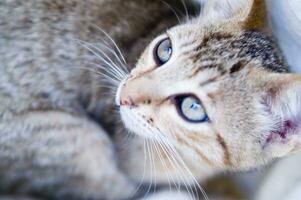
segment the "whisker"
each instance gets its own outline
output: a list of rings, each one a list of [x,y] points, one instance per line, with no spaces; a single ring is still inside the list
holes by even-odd
[[[118,61],[123,70],[127,73],[129,73],[129,71],[127,67],[126,63],[123,62],[116,52],[117,51],[114,51],[111,47],[104,43],[100,45],[102,46],[112,53],[114,56]]]
[[[209,199],[206,193],[202,187],[200,186],[198,182],[195,178],[192,173],[187,166],[181,157],[170,143],[168,140],[164,139],[165,141],[165,142],[170,149],[177,157],[182,164],[184,168],[187,172],[189,175],[193,180],[198,188],[201,192],[205,199],[205,200],[209,200]],[[163,137],[160,138],[163,139]]]
[[[117,86],[119,85],[120,81],[116,79],[115,78],[110,76],[107,74],[105,74],[92,68],[85,67],[81,66],[83,67],[71,67],[74,69],[86,70],[94,73],[98,75],[100,75],[101,78],[107,78],[105,79],[110,81],[112,82],[108,82]],[[104,81],[106,80],[101,80]]]
[[[194,199],[194,193],[190,185],[189,186],[189,182],[186,177],[184,172],[178,162],[176,158],[178,157],[173,155],[171,153],[170,151],[162,139],[161,138],[157,140],[163,143],[162,146],[166,154],[167,155],[171,155],[166,157],[170,158],[171,157],[169,160],[173,167],[180,173],[180,177],[181,181],[184,185],[189,194],[190,198],[193,199]],[[170,153],[166,153],[169,152],[170,152]]]
[[[125,74],[126,74],[126,72],[119,68],[109,56],[101,49],[90,43],[80,40],[77,40],[80,42],[89,46],[93,48],[103,55],[108,61],[109,62],[115,67],[116,67],[116,71],[117,69],[120,73]],[[104,46],[110,50],[107,46],[103,45]],[[113,52],[112,49],[111,51]]]
[[[156,167],[154,155],[154,150],[152,145],[150,141],[150,146],[149,144],[150,148],[151,152],[150,151],[151,159],[151,163],[152,163],[151,165],[153,169],[154,174],[153,175],[152,177],[154,177],[154,181],[152,185],[154,185],[154,189],[152,189],[152,193],[155,193],[156,191],[157,184],[156,181],[157,183],[157,178]]]
[[[152,179],[153,175],[153,169],[151,166],[151,176],[150,176],[151,178],[150,182],[151,181],[147,190],[144,196],[145,199],[149,194],[151,190],[153,178]],[[148,154],[149,160],[150,158],[149,162],[151,162],[151,156],[150,151],[149,142],[147,139],[146,141]]]
[[[175,163],[173,165],[177,168],[181,175],[180,177],[182,181],[183,182],[185,187],[189,193],[191,197],[191,199],[193,199],[194,193],[191,187],[187,178],[182,170],[181,166],[179,165],[177,160],[174,158],[178,157],[176,154],[175,156],[169,156],[167,157],[171,163]],[[156,134],[156,131],[151,127],[150,127],[153,131],[149,134],[155,137],[156,141],[164,143],[163,144],[162,146],[164,150],[165,149],[166,152],[170,152],[174,154],[172,150],[171,152],[167,145],[168,143],[164,142],[166,141],[161,138],[163,137],[157,137],[161,135],[160,134]],[[143,124],[143,120],[138,116],[134,113],[131,114],[138,120],[138,125]],[[149,132],[149,130],[144,128],[142,125],[141,128],[144,131]],[[140,120],[142,122],[140,123],[139,122]],[[169,158],[171,157],[171,159]]]
[[[126,75],[122,76],[118,74],[115,74],[114,71],[113,72],[111,68],[105,68],[105,66],[103,66],[103,65],[91,62],[87,62],[89,61],[85,62],[90,65],[96,66],[95,67],[100,69],[104,71],[104,72],[101,73],[107,73],[111,76],[115,78],[120,82],[125,76],[126,78]]]
[[[194,199],[194,193],[192,188],[189,183],[189,182],[186,177],[185,175],[185,171],[183,171],[181,166],[178,160],[178,156],[176,156],[172,151],[171,152],[169,148],[161,138],[161,143],[162,141],[165,145],[163,146],[166,147],[165,150],[166,152],[170,152],[169,155],[171,155],[172,161],[171,161],[176,169],[178,169],[178,171],[181,175],[184,178],[181,178],[182,182],[183,182],[186,189],[188,191],[191,198]]]
[[[185,0],[181,0],[181,4],[182,3],[185,10],[186,17],[186,21],[189,21],[190,19],[188,10]]]
[[[164,161],[161,151],[160,153],[160,148],[157,143],[158,142],[154,141],[153,142],[155,149],[156,153],[158,156],[161,163],[166,171],[163,173],[165,173],[168,180],[169,189],[171,192],[171,186],[170,175],[168,171],[169,171],[165,161]],[[174,181],[172,178],[172,180],[173,182],[176,187],[177,187],[177,186]]]
[[[163,0],[161,0],[163,4],[165,4],[174,14],[180,24],[182,23],[182,22],[178,14],[174,8],[169,4]]]
[[[146,139],[143,139],[143,145],[144,159],[144,163],[143,174],[139,184],[135,190],[131,195],[133,197],[140,189],[143,184],[144,178],[145,178],[146,166],[147,159],[146,150],[147,152],[146,147]]]
[[[91,52],[98,58],[102,61],[109,66],[111,66],[111,70],[112,68],[116,73],[117,74],[121,77],[125,76],[127,74],[123,72],[122,72],[117,69],[116,70],[116,66],[118,68],[115,64],[111,62],[112,63],[108,63],[110,62],[110,60],[108,61],[97,53],[97,52],[92,49],[93,47],[94,49],[96,48],[92,45],[85,42],[84,42],[77,40],[79,44],[87,49]],[[104,54],[106,57],[108,56]]]
[[[182,157],[178,158],[179,155],[178,155],[174,153],[170,150],[169,145],[167,146],[168,143],[164,140],[162,138],[164,137],[157,137],[162,135],[160,134],[162,133],[157,134],[155,133],[158,133],[157,130],[149,126],[150,130],[145,128],[143,125],[142,127],[143,121],[137,114],[133,113],[131,113],[131,117],[134,117],[138,122],[137,124],[141,126],[142,131],[148,132],[151,130],[153,131],[149,134],[155,137],[156,141],[160,142],[163,144],[162,147],[166,152],[170,152],[173,153],[174,156],[168,156],[167,158],[169,159],[170,163],[174,163],[173,164],[179,172],[180,172],[181,176],[179,176],[184,184],[185,187],[189,194],[192,200],[194,195],[194,193],[189,183],[188,178],[185,174],[182,168],[179,164],[179,161],[183,161],[181,159],[181,158]],[[151,175],[153,174],[151,169]],[[195,187],[195,191],[197,191],[196,189]],[[174,159],[177,158],[179,159]],[[197,192],[196,194],[198,195]],[[189,173],[188,175],[190,175]],[[193,180],[195,180],[194,178]],[[149,156],[150,158],[150,155]],[[181,162],[180,163],[182,164]],[[152,179],[151,180],[152,182]],[[148,192],[149,194],[149,191]]]
[[[121,58],[126,65],[126,61],[123,55],[124,54],[122,54],[120,49],[116,43],[113,39],[108,33],[98,26],[94,24],[91,24],[92,26],[96,28],[100,31],[110,40],[117,50]]]
[[[110,67],[112,65],[109,65],[111,64],[107,62],[103,57],[98,54],[87,45],[86,45],[82,43],[80,43],[80,45],[87,49],[91,52],[99,59],[109,66],[109,67],[108,69],[107,67],[106,69],[105,67],[101,65],[101,67],[99,67],[107,72],[107,71],[105,70],[110,69],[111,72],[116,76],[117,75],[121,77],[123,75],[121,75],[116,71],[114,71],[114,74],[112,71],[113,69],[112,68],[114,67]],[[95,65],[97,65],[96,63]]]
[[[127,111],[128,118],[129,117],[134,118],[134,119],[140,127],[141,130],[147,134],[152,135],[153,139],[158,142],[162,144],[161,146],[164,150],[167,155],[170,155],[166,157],[174,167],[179,173],[179,177],[181,181],[184,185],[191,199],[195,199],[200,197],[198,191],[202,191],[201,192],[205,200],[209,200],[208,196],[204,190],[200,185],[180,155],[171,142],[173,140],[171,140],[159,130],[151,126],[144,127],[145,123],[145,122],[138,114],[131,111]],[[151,176],[153,176],[152,168],[151,168]],[[149,193],[150,189],[148,191],[146,195]],[[151,179],[151,184],[153,180],[154,179]],[[147,155],[150,157],[151,159],[151,155]],[[190,183],[195,183],[193,184]]]

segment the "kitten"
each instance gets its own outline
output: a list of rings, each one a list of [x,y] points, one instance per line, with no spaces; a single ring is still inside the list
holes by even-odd
[[[195,179],[202,180],[219,171],[230,170],[245,170],[259,167],[275,159],[292,153],[300,149],[300,103],[301,75],[287,73],[287,65],[274,41],[263,33],[246,29],[253,4],[253,0],[209,0],[204,3],[204,8],[200,17],[169,29],[153,40],[141,56],[136,66],[126,78],[121,82],[116,95],[116,103],[120,105],[120,113],[125,126],[130,130],[143,138],[153,141],[150,145],[157,150],[157,154],[161,155],[161,161],[154,162],[157,176],[157,180],[165,182],[169,176],[163,173],[162,160],[171,174],[183,178],[174,180],[186,184],[195,182]],[[126,169],[131,169],[140,164],[133,161]],[[138,156],[140,152],[133,145],[132,150]],[[142,167],[138,166],[136,172]]]
[[[6,0],[0,3],[0,50],[1,54],[0,99],[2,105],[0,109],[0,178],[1,192],[5,194],[26,194],[34,197],[64,199],[121,199],[130,197],[135,192],[142,176],[147,181],[166,184],[171,179],[175,184],[184,183],[189,191],[189,185],[219,171],[228,169],[239,170],[258,166],[292,151],[296,145],[298,116],[293,108],[297,105],[298,96],[293,92],[298,89],[299,76],[276,73],[286,71],[286,66],[274,43],[265,36],[256,32],[243,31],[243,26],[252,6],[252,1],[244,0],[213,0],[207,2],[201,16],[174,27],[155,39],[144,52],[129,77],[120,67],[125,65],[121,55],[107,35],[111,36],[125,53],[129,66],[133,66],[137,55],[153,36],[176,23],[171,8],[160,1],[133,0],[129,2],[120,0],[91,0],[87,1],[73,0],[47,0],[37,1]],[[117,92],[116,102],[121,105],[122,118],[129,129],[150,139],[146,141],[138,138],[131,139],[127,152],[116,151],[115,146],[119,147],[120,137],[113,141],[110,136],[119,130],[111,111],[112,99],[104,95],[108,90],[99,86],[111,87],[100,82],[97,73],[105,73],[113,85],[124,79]],[[142,173],[145,154],[141,149],[145,141],[150,149],[156,149],[157,157],[149,153],[145,163],[151,162]],[[179,6],[180,2],[168,1],[172,8]],[[88,62],[99,63],[104,66],[93,67]],[[108,34],[97,28],[104,28]]]

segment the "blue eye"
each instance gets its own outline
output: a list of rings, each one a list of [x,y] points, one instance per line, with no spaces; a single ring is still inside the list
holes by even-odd
[[[183,95],[175,97],[175,103],[178,111],[181,117],[185,119],[187,121],[194,123],[200,123],[208,121],[209,119],[204,108],[203,107],[199,99],[192,95]]]
[[[155,49],[154,56],[157,63],[160,66],[166,63],[170,58],[172,54],[172,47],[171,42],[169,38],[167,38],[159,42]]]

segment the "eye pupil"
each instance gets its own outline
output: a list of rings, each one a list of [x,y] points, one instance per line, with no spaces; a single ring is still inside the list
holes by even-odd
[[[190,108],[195,110],[200,107],[200,105],[196,103],[192,103],[190,107]]]
[[[208,117],[201,103],[198,98],[193,95],[183,95],[175,97],[176,106],[179,114],[183,118],[187,121],[194,123],[200,123],[204,122],[208,120]]]
[[[165,47],[165,52],[169,55],[171,55],[172,51],[171,47],[167,47],[166,49]]]
[[[158,65],[160,66],[166,63],[170,58],[173,50],[172,49],[171,42],[169,38],[167,38],[159,42],[155,50],[154,57],[155,55],[155,59]]]

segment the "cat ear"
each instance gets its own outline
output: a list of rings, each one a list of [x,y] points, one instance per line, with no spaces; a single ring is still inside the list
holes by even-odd
[[[264,152],[269,156],[274,157],[281,157],[294,152],[301,150],[301,75],[295,74],[267,73],[262,73],[257,76],[260,80],[256,80],[260,85],[260,87],[263,92],[261,100],[262,100],[261,104],[263,105],[267,116],[271,122],[272,125],[268,133],[264,136],[265,140],[263,146]]]
[[[241,22],[245,21],[251,11],[253,4],[253,0],[206,0],[203,4],[203,10],[201,15],[210,19],[215,19],[219,20],[224,19],[232,19]]]

